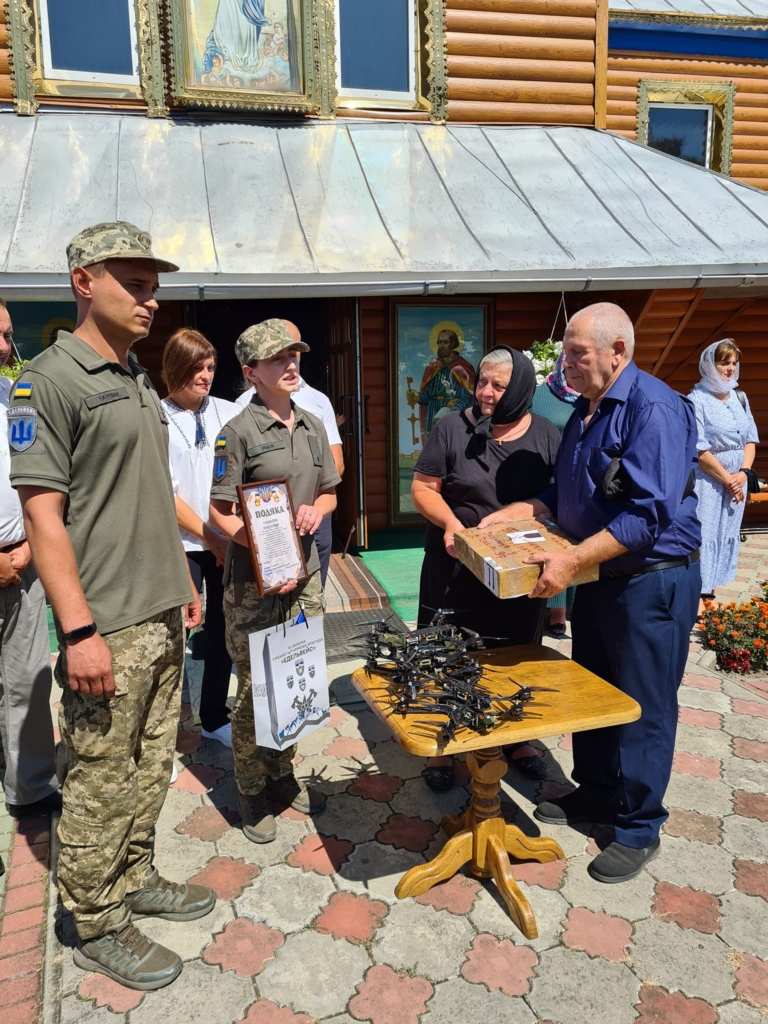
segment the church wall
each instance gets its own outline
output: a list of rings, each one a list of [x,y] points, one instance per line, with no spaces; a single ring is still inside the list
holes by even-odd
[[[448,83],[448,121],[592,125],[601,126],[604,113],[605,58],[607,42],[607,0],[446,0],[446,40]]]
[[[650,53],[644,54],[610,51],[608,57],[607,128],[632,139],[636,138],[638,87],[639,79],[676,80],[698,82],[734,82],[736,87],[734,118],[732,159],[730,176],[752,186],[768,190],[768,62],[752,60],[729,60],[712,57],[689,57]]]

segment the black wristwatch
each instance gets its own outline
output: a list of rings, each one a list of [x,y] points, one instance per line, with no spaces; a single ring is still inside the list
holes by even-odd
[[[93,622],[87,625],[83,626],[62,634],[62,639],[68,643],[75,643],[91,637],[97,633],[97,625]]]

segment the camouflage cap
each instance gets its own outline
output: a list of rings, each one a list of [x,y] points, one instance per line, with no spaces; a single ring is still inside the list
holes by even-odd
[[[273,318],[247,328],[240,336],[235,345],[235,353],[238,363],[242,366],[259,359],[268,359],[285,349],[294,348],[302,352],[310,352],[309,346],[305,343],[297,340],[293,337],[285,320]]]
[[[100,223],[86,228],[73,238],[66,250],[70,273],[77,267],[86,267],[111,259],[148,259],[153,261],[158,272],[174,272],[179,270],[178,265],[156,258],[151,250],[152,240],[149,233],[128,222],[120,221]]]

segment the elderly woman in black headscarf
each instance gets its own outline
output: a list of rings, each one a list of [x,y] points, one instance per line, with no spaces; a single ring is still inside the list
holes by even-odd
[[[428,624],[436,609],[450,607],[456,611],[451,621],[481,633],[488,647],[540,643],[546,602],[542,599],[509,601],[497,598],[454,556],[455,531],[476,526],[487,514],[515,502],[529,499],[548,487],[561,437],[553,423],[530,412],[536,385],[533,364],[520,352],[505,346],[494,346],[477,365],[473,408],[445,415],[433,427],[416,464],[411,495],[416,508],[428,521],[425,538],[425,553],[420,582],[419,627]],[[506,750],[509,761],[530,778],[544,778],[547,768],[535,748],[525,743]],[[431,758],[422,774],[430,787],[443,791],[451,786],[451,758]]]

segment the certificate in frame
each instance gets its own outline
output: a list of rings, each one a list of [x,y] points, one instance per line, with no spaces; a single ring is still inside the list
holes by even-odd
[[[309,578],[302,544],[295,526],[295,513],[288,482],[284,477],[249,483],[236,486],[256,582],[261,596],[278,590],[292,579],[301,582]]]

